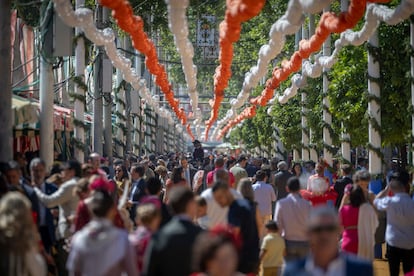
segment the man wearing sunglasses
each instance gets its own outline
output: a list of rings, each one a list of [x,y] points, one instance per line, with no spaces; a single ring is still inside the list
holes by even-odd
[[[326,207],[318,207],[311,211],[307,229],[309,238],[310,250],[310,254],[304,259],[292,262],[287,264],[283,275],[290,276],[316,275],[319,276],[346,276],[373,275],[373,269],[372,264],[367,261],[357,258],[356,256],[340,253],[338,249],[338,243],[340,230],[337,213],[334,208]]]

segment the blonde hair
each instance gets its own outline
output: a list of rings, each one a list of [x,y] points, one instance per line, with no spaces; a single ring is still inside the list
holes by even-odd
[[[35,245],[38,238],[31,211],[31,204],[27,198],[18,192],[9,192],[0,200],[0,246],[12,253],[16,255],[24,255],[31,247]]]
[[[153,204],[148,203],[150,204],[145,204],[138,206],[137,211],[136,211],[139,222],[146,226],[147,225],[148,225],[156,218],[160,216],[161,216],[160,210]]]

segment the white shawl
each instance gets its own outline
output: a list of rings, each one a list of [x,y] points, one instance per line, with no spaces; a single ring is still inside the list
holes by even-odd
[[[373,207],[369,203],[365,203],[360,206],[359,210],[358,221],[358,256],[373,261],[374,257],[375,233],[378,226],[378,218],[376,213]]]

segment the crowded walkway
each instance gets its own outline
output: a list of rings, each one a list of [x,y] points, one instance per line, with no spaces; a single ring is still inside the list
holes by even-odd
[[[335,183],[331,183],[324,175],[325,168],[322,162],[315,165],[315,171],[309,175],[306,189],[302,189],[300,179],[293,175],[294,171],[286,168],[287,162],[275,159],[255,158],[241,154],[237,158],[248,162],[227,162],[237,157],[217,155],[213,161],[207,157],[204,164],[190,156],[179,153],[157,156],[151,160],[145,156],[126,160],[116,159],[110,167],[98,153],[91,153],[88,163],[70,161],[55,165],[51,173],[39,157],[20,164],[16,160],[1,164],[0,239],[2,254],[0,270],[2,275],[256,275],[398,275],[414,273],[414,218],[412,212],[414,202],[409,194],[410,180],[408,173],[402,170],[392,173],[389,183],[375,196],[364,181],[369,181],[369,174],[364,170],[352,170],[351,182],[345,186],[339,207],[334,206],[338,195],[335,191],[345,177],[350,177],[348,165],[344,166]],[[252,177],[244,177],[235,182],[233,166],[238,166],[237,171],[254,171]],[[276,162],[279,169],[272,172],[268,164]],[[289,174],[286,180],[276,176],[281,173]]]

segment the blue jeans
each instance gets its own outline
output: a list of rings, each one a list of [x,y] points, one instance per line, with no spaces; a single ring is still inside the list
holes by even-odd
[[[285,240],[286,249],[286,253],[285,260],[286,262],[304,258],[308,255],[309,251],[309,242],[305,241],[293,241]]]

